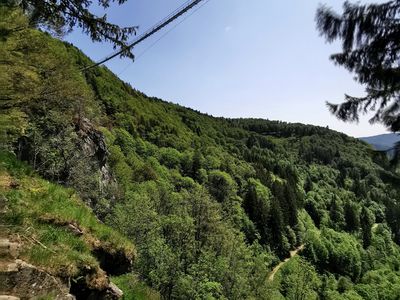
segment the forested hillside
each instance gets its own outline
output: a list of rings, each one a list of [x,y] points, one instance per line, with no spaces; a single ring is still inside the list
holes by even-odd
[[[92,62],[73,46],[30,27],[25,16],[17,9],[0,7],[0,101],[1,170],[7,176],[19,176],[24,184],[10,185],[0,190],[10,209],[6,223],[17,233],[36,227],[35,240],[58,253],[53,243],[64,236],[48,224],[64,225],[73,219],[76,226],[98,234],[113,254],[119,252],[132,258],[132,269],[117,269],[125,263],[105,264],[101,256],[92,254],[94,246],[83,237],[83,242],[67,236],[65,244],[75,246],[70,265],[83,266],[80,251],[96,270],[105,270],[123,291],[125,299],[158,298],[168,299],[400,299],[400,178],[391,168],[386,156],[375,152],[367,144],[327,128],[258,119],[233,119],[215,118],[181,106],[146,96],[120,80],[104,66],[81,72],[82,68]],[[60,263],[55,261],[51,267],[27,250],[26,260],[55,273]],[[303,249],[280,268],[271,279],[271,271],[295,249]],[[85,214],[81,216],[68,205],[64,201],[78,202]],[[45,186],[46,201],[36,194],[41,186]],[[29,187],[29,177],[41,184]],[[74,269],[68,278],[83,274]],[[86,293],[74,293],[80,299],[85,299]]]

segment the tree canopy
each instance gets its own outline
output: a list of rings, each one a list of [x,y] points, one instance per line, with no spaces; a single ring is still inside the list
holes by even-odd
[[[8,6],[19,6],[29,17],[30,21],[30,25],[37,26],[59,35],[70,31],[74,28],[79,28],[95,42],[110,42],[115,48],[126,49],[121,55],[133,58],[134,56],[127,44],[129,38],[136,33],[137,26],[123,27],[109,22],[105,13],[103,16],[98,16],[93,13],[91,9],[94,1],[88,0],[67,0],[57,1],[53,0],[49,1],[41,0],[23,0],[19,1],[13,0],[6,0],[1,2]],[[98,0],[97,3],[102,8],[107,9],[111,3],[116,3],[120,5],[124,4],[127,0]]]

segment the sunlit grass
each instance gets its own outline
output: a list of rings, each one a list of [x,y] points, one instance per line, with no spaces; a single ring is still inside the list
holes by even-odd
[[[110,252],[122,251],[134,257],[135,250],[132,244],[122,236],[100,222],[94,215],[90,208],[84,204],[72,190],[39,178],[25,164],[20,162],[11,154],[0,152],[0,172],[12,178],[18,185],[14,188],[0,188],[0,195],[6,199],[8,210],[4,216],[4,221],[11,232],[20,237],[23,244],[22,258],[33,264],[43,267],[53,273],[69,276],[76,276],[82,268],[89,269],[97,269],[100,265],[92,253],[95,243]],[[84,234],[76,234],[68,228],[66,224],[75,224]]]
[[[121,276],[111,278],[111,281],[124,291],[124,295],[123,300],[156,300],[160,299],[159,293],[153,290],[140,281],[136,274],[126,274]]]

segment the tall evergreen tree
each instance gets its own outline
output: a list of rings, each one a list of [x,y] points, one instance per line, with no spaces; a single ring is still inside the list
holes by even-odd
[[[282,257],[286,256],[288,251],[287,246],[285,242],[286,238],[285,234],[284,229],[282,210],[276,198],[274,198],[272,202],[270,218],[268,224],[270,231],[270,246],[274,249],[278,256]]]
[[[344,212],[346,224],[346,230],[350,232],[359,230],[360,224],[360,219],[357,205],[351,201],[347,201],[344,206]]]
[[[395,242],[400,245],[400,204],[392,201],[388,203],[388,207],[386,211],[386,217],[388,224],[390,227],[393,233]]]
[[[360,217],[362,233],[363,243],[364,247],[366,248],[371,244],[372,236],[372,227],[374,223],[374,217],[372,213],[369,209],[364,206],[362,209]]]
[[[318,9],[316,17],[317,27],[321,35],[325,37],[328,43],[339,39],[342,43],[342,53],[333,54],[331,58],[334,63],[344,67],[355,74],[355,79],[366,87],[366,97],[356,97],[345,95],[345,102],[339,105],[328,103],[330,111],[340,119],[346,121],[358,121],[360,113],[366,113],[374,110],[374,116],[370,119],[371,123],[382,123],[394,132],[400,131],[400,48],[399,44],[400,36],[400,25],[399,21],[400,1],[393,0],[382,4],[371,4],[367,5],[355,4],[346,1],[343,6],[343,13],[340,15],[326,6],[322,6]],[[396,153],[400,154],[400,144],[398,144]]]
[[[342,204],[337,202],[342,202],[336,197],[338,196],[333,196],[330,205],[329,215],[332,223],[332,227],[338,229],[340,229],[344,227],[345,221],[344,212]]]
[[[310,175],[307,175],[306,179],[304,183],[304,190],[307,194],[310,191],[312,191],[313,187],[312,181]]]

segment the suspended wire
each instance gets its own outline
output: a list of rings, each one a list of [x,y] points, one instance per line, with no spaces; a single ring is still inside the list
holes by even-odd
[[[137,40],[146,35],[153,30],[153,29],[158,27],[166,21],[164,20],[168,20],[189,4],[189,3],[193,1],[194,0],[187,0],[187,1],[173,11],[165,17],[160,21],[159,22],[154,24],[142,33],[139,37],[135,37],[132,41],[130,41],[128,45],[131,45],[135,43]],[[122,49],[118,50],[117,50],[102,58],[101,61],[107,59],[107,58],[116,54],[117,56]],[[128,46],[127,49],[131,48],[132,47]]]
[[[89,66],[82,69],[82,72],[92,68],[102,64],[106,62],[128,50],[132,48],[146,39],[171,23],[178,18],[183,15],[204,0],[191,0],[193,1],[188,1],[166,17],[166,18],[158,23],[150,29],[140,36],[134,40],[126,47]]]
[[[189,5],[189,3],[193,1],[194,0],[187,0],[187,1],[173,11],[168,15],[162,19],[162,20],[150,27],[146,30],[138,37],[134,38],[129,44],[130,45],[134,44],[137,40],[146,35],[150,32],[155,28],[159,27],[161,25],[167,20],[171,18],[175,15],[185,7]],[[111,56],[120,52],[120,50],[117,50],[102,58],[105,59]],[[128,50],[130,48],[132,48],[128,46]]]
[[[179,22],[177,23],[161,36],[154,42],[137,55],[135,55],[135,59],[122,69],[117,75],[119,76],[122,74],[136,62],[147,52],[151,49],[164,38],[175,29],[198,11],[204,6],[211,0],[205,0],[205,2],[194,10],[188,15]]]

